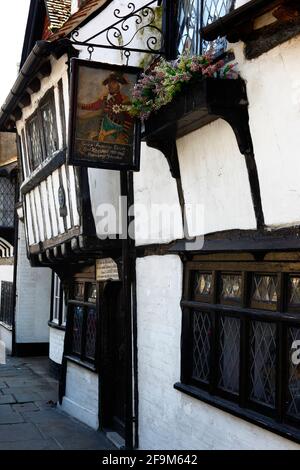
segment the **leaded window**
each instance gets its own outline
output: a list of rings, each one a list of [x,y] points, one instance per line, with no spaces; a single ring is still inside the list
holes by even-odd
[[[180,54],[187,53],[191,55],[203,53],[213,49],[216,52],[222,52],[226,46],[226,42],[224,38],[220,38],[213,42],[204,41],[201,32],[202,28],[215,21],[228,13],[231,9],[233,5],[233,0],[179,0],[178,5],[178,43],[177,47]]]
[[[97,284],[94,282],[80,281],[76,281],[73,286],[73,292],[71,300],[68,301],[69,306],[68,310],[69,314],[69,355],[73,356],[84,362],[95,363],[96,357],[97,331]]]
[[[13,325],[14,307],[14,298],[13,283],[6,281],[1,281],[0,286],[1,292],[0,315],[0,322],[11,329]]]
[[[27,142],[29,160],[29,164],[31,171],[35,170],[44,160],[51,156],[59,148],[56,115],[55,108],[54,91],[50,90],[43,99],[35,113],[29,118],[26,124]]]
[[[64,328],[66,324],[66,317],[67,309],[66,309],[64,293],[63,286],[61,281],[57,274],[53,272],[52,279],[52,291],[51,306],[50,325],[56,325],[60,327]]]
[[[8,178],[4,177],[0,177],[0,227],[14,227],[15,203],[15,189],[14,185]]]
[[[181,383],[175,387],[224,408],[244,416],[251,414],[251,419],[256,421],[255,416],[265,416],[270,422],[300,430],[300,262],[255,262],[253,256],[244,254],[232,258],[228,255],[218,257],[213,255],[199,256],[186,264],[184,296],[182,302],[183,313]]]

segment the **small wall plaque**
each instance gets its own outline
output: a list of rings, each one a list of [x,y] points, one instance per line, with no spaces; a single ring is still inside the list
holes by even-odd
[[[120,281],[120,277],[119,275],[117,263],[112,259],[111,258],[108,258],[104,259],[98,259],[96,262],[96,279],[98,282],[115,281]]]

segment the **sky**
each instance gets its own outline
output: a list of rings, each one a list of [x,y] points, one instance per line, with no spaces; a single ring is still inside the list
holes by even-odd
[[[20,62],[21,55],[30,1],[28,0],[2,0],[0,3],[0,15],[1,19],[0,38],[0,55],[1,59],[0,86],[0,106],[3,104],[16,79],[18,72],[18,66]]]

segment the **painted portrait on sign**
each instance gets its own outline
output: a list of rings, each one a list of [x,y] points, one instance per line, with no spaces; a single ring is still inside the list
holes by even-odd
[[[136,163],[139,147],[137,123],[131,116],[127,108],[131,103],[133,89],[137,79],[137,69],[127,68],[77,60],[75,59],[72,65],[73,82],[72,93],[72,112],[70,129],[72,138],[71,146],[72,150],[69,156],[70,163],[86,166],[121,169],[123,168],[136,169]]]

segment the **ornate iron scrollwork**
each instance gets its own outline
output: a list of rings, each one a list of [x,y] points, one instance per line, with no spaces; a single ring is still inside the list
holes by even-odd
[[[127,3],[127,13],[123,12],[117,7],[113,13],[116,22],[85,40],[80,42],[80,30],[75,30],[71,36],[71,42],[75,45],[86,46],[91,60],[95,48],[102,48],[113,49],[123,51],[128,63],[130,57],[132,52],[163,55],[165,43],[164,36],[161,25],[158,25],[161,15],[160,9],[162,2],[158,0],[153,0],[139,8],[132,2]],[[143,44],[147,47],[135,47],[135,41],[138,35],[144,35],[146,31],[148,34]]]

